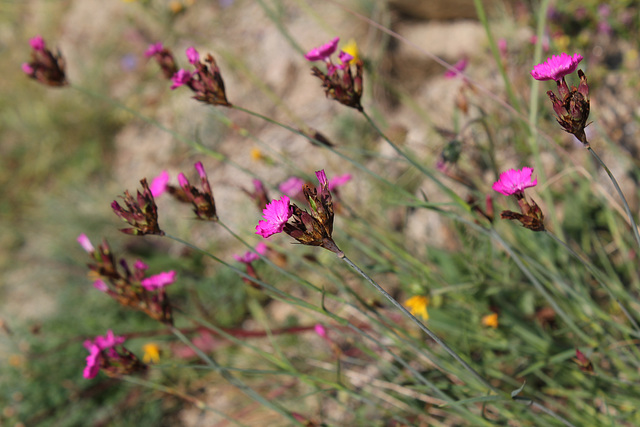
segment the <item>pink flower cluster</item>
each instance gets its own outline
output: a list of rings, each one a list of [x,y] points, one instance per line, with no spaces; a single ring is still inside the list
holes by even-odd
[[[113,348],[124,343],[125,338],[121,336],[115,336],[112,330],[108,330],[106,336],[97,336],[93,341],[89,340],[85,341],[83,345],[90,353],[86,360],[86,366],[83,373],[84,378],[91,379],[95,377],[100,370],[101,360],[106,356],[112,358],[116,358],[119,356],[117,351]],[[107,354],[103,355],[103,350],[107,350]]]

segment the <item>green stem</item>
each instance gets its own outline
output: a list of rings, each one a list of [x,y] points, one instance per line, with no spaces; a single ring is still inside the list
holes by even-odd
[[[438,344],[468,371],[477,381],[498,395],[502,393],[494,387],[477,372],[452,349],[433,332],[427,327],[408,310],[372,279],[345,255],[341,252],[336,255],[351,267],[374,287],[407,317],[411,320],[432,339]]]
[[[249,397],[253,399],[257,402],[279,413],[297,425],[304,425],[296,420],[286,409],[275,403],[266,399],[258,393],[249,387],[240,380],[234,377],[227,369],[220,365],[211,357],[206,354],[189,340],[180,330],[174,327],[171,327],[171,331],[185,344],[193,350],[200,358],[202,360],[219,373],[222,377]]]
[[[616,190],[621,199],[626,213],[628,217],[629,223],[633,231],[634,236],[639,249],[640,249],[640,235],[638,231],[638,227],[634,219],[626,199],[617,181],[613,175],[610,170],[602,160],[590,146],[591,145],[587,145],[587,149],[596,160],[604,169],[608,175]]]
[[[605,279],[601,277],[601,273],[594,268],[590,263],[585,260],[565,242],[552,233],[545,229],[545,233],[564,248],[586,268],[598,282],[608,293],[611,298],[614,299],[624,314],[630,322],[638,334],[640,334],[640,326],[621,302],[613,293],[609,286],[606,283]]]

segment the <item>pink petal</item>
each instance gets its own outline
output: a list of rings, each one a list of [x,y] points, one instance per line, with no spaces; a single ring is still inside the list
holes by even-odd
[[[156,275],[146,278],[141,281],[141,286],[149,291],[153,291],[167,286],[174,283],[175,281],[176,272],[172,270],[167,272],[162,272]]]
[[[327,43],[311,50],[303,56],[308,60],[313,62],[314,61],[324,60],[328,59],[330,55],[334,53],[337,48],[337,45],[339,41],[339,37],[336,37]]]
[[[86,234],[82,233],[77,237],[77,241],[87,253],[92,254],[95,250],[89,239],[86,235]]]
[[[158,197],[164,193],[167,189],[167,185],[170,179],[168,171],[164,170],[159,175],[153,179],[149,187],[151,193],[154,197]]]

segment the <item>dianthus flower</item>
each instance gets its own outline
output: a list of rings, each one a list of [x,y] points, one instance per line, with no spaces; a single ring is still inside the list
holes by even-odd
[[[296,176],[292,176],[285,181],[280,184],[278,188],[282,194],[283,193],[291,198],[296,198],[303,193],[302,192],[304,185],[304,180]]]
[[[178,176],[178,181],[182,191],[178,195],[175,190],[171,193],[179,200],[193,203],[194,208],[194,212],[199,219],[216,221],[218,220],[215,203],[211,187],[205,170],[204,169],[202,162],[196,162],[194,166],[199,175],[202,189],[201,190],[191,185],[185,175],[181,172]]]
[[[167,185],[170,179],[169,173],[165,170],[163,170],[160,175],[159,175],[153,179],[149,187],[151,194],[156,198],[163,194],[168,188]]]
[[[174,57],[172,53],[168,48],[164,47],[161,42],[154,43],[156,44],[151,44],[145,52],[145,57],[153,57],[161,68],[164,76],[167,79],[171,79],[178,72],[178,68]]]
[[[176,271],[163,272],[153,276],[147,277],[145,271],[150,267],[140,260],[135,261],[132,271],[124,259],[118,259],[112,254],[106,240],[95,249],[85,234],[81,234],[77,240],[90,256],[94,262],[88,265],[91,272],[90,277],[94,278],[93,286],[100,291],[105,293],[122,305],[143,312],[152,318],[169,325],[173,324],[171,306],[164,287],[175,282]]]
[[[560,81],[562,79],[567,75],[576,71],[578,64],[582,61],[583,57],[577,53],[572,56],[565,53],[558,55],[553,55],[544,62],[535,66],[531,72],[531,74],[534,79],[543,81],[548,80]]]
[[[59,51],[54,55],[46,46],[44,39],[40,36],[36,36],[29,41],[32,51],[31,50],[32,61],[27,63],[23,63],[21,67],[23,72],[32,78],[48,86],[64,86],[68,84],[65,72],[65,62]]]
[[[180,69],[171,77],[172,83],[171,90],[174,90],[184,85],[189,85],[192,80],[192,73],[184,69]]]
[[[301,209],[295,204],[291,203],[289,198],[285,195],[279,200],[272,201],[263,212],[265,220],[260,221],[256,229],[256,233],[266,237],[283,231],[302,244],[313,246],[320,246],[339,255],[345,256],[338,248],[332,238],[334,211],[331,195],[328,188],[328,183],[325,172],[323,170],[315,172],[320,185],[320,190],[305,184],[303,192],[310,208],[310,212]]]
[[[457,63],[453,65],[453,70],[449,69],[444,73],[444,77],[447,79],[452,79],[456,78],[459,74],[465,70],[468,64],[468,58],[462,58],[462,59],[457,62]]]
[[[265,208],[269,200],[268,194],[266,189],[263,183],[258,179],[253,179],[252,182],[255,190],[251,191],[244,189],[243,188],[243,192],[249,196],[253,200],[257,207],[261,210]]]
[[[523,169],[519,170],[512,169],[500,174],[499,180],[494,183],[492,187],[495,191],[507,196],[513,195],[516,199],[520,208],[521,213],[506,210],[501,213],[501,219],[514,219],[520,221],[523,226],[533,231],[544,231],[544,216],[541,210],[532,199],[530,204],[525,197],[524,190],[537,185],[537,179],[532,179],[533,169],[525,166]]]
[[[83,373],[84,378],[90,379],[94,378],[101,368],[108,376],[114,377],[118,377],[146,370],[147,366],[139,360],[136,356],[123,346],[125,338],[121,336],[115,336],[110,329],[105,336],[97,336],[93,341],[89,340],[85,341],[83,345],[90,353],[86,360],[86,366]]]
[[[506,196],[513,195],[517,193],[523,193],[524,189],[537,185],[537,178],[532,180],[533,169],[529,167],[525,167],[520,170],[511,169],[500,174],[499,180],[494,183],[492,187],[494,190]]]
[[[360,102],[363,90],[363,61],[360,59],[355,59],[355,55],[345,51],[341,51],[338,56],[341,64],[337,66],[331,61],[330,56],[336,51],[339,38],[337,37],[328,43],[313,49],[306,54],[305,58],[310,61],[324,61],[327,67],[327,73],[322,72],[318,67],[312,67],[312,74],[322,80],[326,96],[348,106],[363,112],[363,108]],[[351,68],[351,64],[355,64],[356,70],[356,74],[354,78]],[[357,53],[357,45],[353,50]]]
[[[583,57],[577,53],[571,56],[563,52],[560,56],[551,56],[545,63],[539,64],[531,71],[531,75],[538,80],[555,80],[558,88],[558,96],[552,91],[547,92],[552,104],[558,122],[565,131],[574,135],[587,147],[588,141],[585,132],[590,111],[589,90],[586,77],[582,70],[578,70],[578,75],[580,79],[579,87],[572,86],[570,89],[565,80],[565,76],[575,71]]]
[[[137,191],[137,195],[135,198],[126,190],[122,198],[126,208],[121,207],[117,201],[113,201],[111,206],[115,214],[134,227],[132,228],[121,229],[122,233],[134,235],[144,235],[149,234],[164,235],[164,232],[159,228],[157,208],[153,195],[150,190],[145,177],[140,182],[143,188],[143,192]]]
[[[185,85],[189,87],[195,94],[194,99],[213,105],[232,106],[227,99],[224,83],[219,69],[212,55],[208,53],[203,62],[198,51],[193,47],[189,47],[186,51],[187,60],[195,67],[195,72],[192,73],[186,70],[179,70],[172,78],[173,82],[172,89]]]
[[[256,234],[258,234],[265,238],[283,231],[285,225],[293,213],[289,197],[283,196],[279,199],[268,203],[263,211],[264,220],[261,220],[256,227]]]

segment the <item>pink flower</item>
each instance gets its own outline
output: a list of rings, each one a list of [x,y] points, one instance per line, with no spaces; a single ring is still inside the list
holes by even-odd
[[[328,185],[328,183],[326,175],[323,169],[319,171],[316,171],[316,176],[321,186],[324,187]]]
[[[321,324],[316,324],[314,327],[316,334],[325,339],[328,338],[326,328]]]
[[[326,60],[334,53],[337,48],[337,45],[339,41],[339,37],[336,37],[329,42],[319,47],[315,48],[311,50],[303,56],[309,61],[315,61]]]
[[[511,169],[500,174],[499,180],[494,183],[492,189],[506,196],[522,193],[525,189],[537,185],[537,179],[532,179],[533,168],[525,167],[520,170]]]
[[[93,287],[102,292],[107,292],[109,289],[107,285],[103,280],[99,279],[93,282]]]
[[[302,192],[304,181],[300,178],[293,176],[288,179],[279,185],[279,190],[283,193],[291,197],[295,197]]]
[[[86,234],[82,233],[77,237],[77,241],[87,253],[92,254],[95,250],[89,239],[86,235]]]
[[[115,336],[112,330],[108,330],[106,336],[98,336],[94,339],[93,344],[99,347],[100,350],[108,349],[121,344],[125,342],[125,337],[121,336]]]
[[[261,257],[258,255],[264,255],[267,249],[267,245],[263,242],[259,242],[254,249],[256,252],[251,251],[247,251],[244,255],[240,256],[234,254],[233,256],[235,260],[246,264],[249,264],[259,259]]]
[[[205,170],[204,169],[202,162],[199,161],[195,163],[194,166],[199,175],[201,179],[208,179],[208,177]]]
[[[173,90],[179,87],[190,83],[192,79],[192,74],[188,70],[181,69],[172,76],[173,85],[171,87],[172,91]]]
[[[161,52],[164,48],[163,44],[160,42],[158,42],[154,44],[151,44],[145,52],[145,56],[147,57],[151,57]]]
[[[460,60],[454,65],[453,66],[454,70],[449,69],[444,73],[444,77],[447,79],[452,79],[456,77],[462,72],[465,70],[468,64],[468,58],[464,58]]]
[[[83,372],[83,377],[87,379],[91,379],[95,377],[98,373],[100,368],[100,362],[101,352],[100,348],[96,345],[91,345],[88,349],[90,353],[86,358],[86,366]]]
[[[186,50],[186,55],[189,62],[193,65],[197,65],[200,61],[200,59],[198,51],[192,46]]]
[[[142,261],[138,259],[135,263],[133,267],[137,270],[144,270],[142,271],[149,269],[149,266]]]
[[[22,71],[27,74],[31,76],[34,72],[35,71],[33,67],[28,63],[23,63],[21,66]]]
[[[38,36],[34,37],[29,40],[30,45],[34,50],[39,51],[44,51],[46,46],[44,41],[42,37],[38,35]]]
[[[163,194],[167,189],[167,185],[170,179],[169,173],[165,170],[163,170],[160,175],[159,175],[153,179],[149,187],[152,195],[156,198]]]
[[[163,272],[158,274],[144,279],[140,282],[142,287],[149,291],[153,291],[167,286],[174,283],[175,281],[176,272],[172,270],[173,271]]]
[[[350,181],[352,177],[351,174],[347,173],[342,175],[336,176],[328,180],[328,187],[329,191],[333,191],[336,187],[341,186],[345,184],[349,181]]]
[[[263,212],[264,220],[261,220],[256,227],[256,233],[266,238],[272,235],[283,231],[285,225],[293,213],[289,197],[283,196],[278,200],[273,200],[271,203],[267,204]]]
[[[580,54],[576,53],[573,57],[563,52],[561,55],[553,55],[550,57],[543,63],[536,65],[530,73],[535,80],[552,80],[559,81],[565,77],[568,74],[572,73],[576,70],[579,63],[583,58]]]

